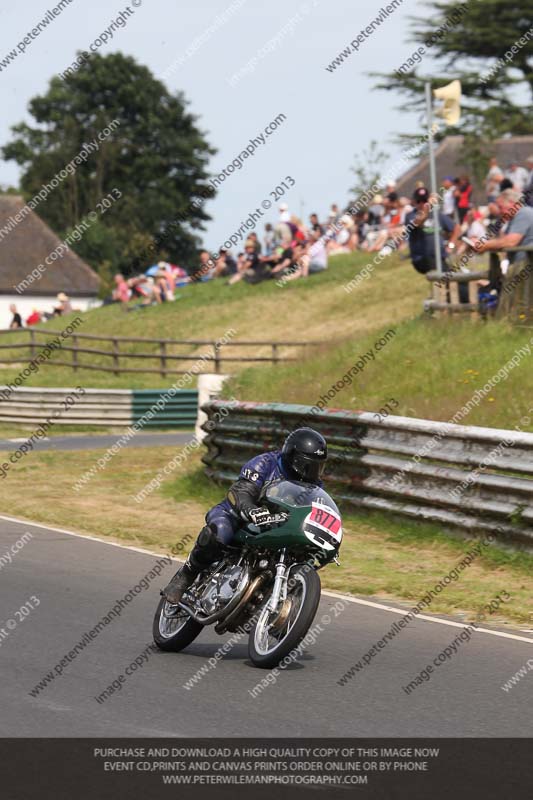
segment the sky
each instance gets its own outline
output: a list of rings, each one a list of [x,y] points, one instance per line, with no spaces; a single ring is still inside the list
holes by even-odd
[[[98,49],[101,54],[119,51],[133,56],[166,83],[170,91],[183,91],[199,127],[218,151],[209,164],[214,175],[234,160],[275,118],[284,113],[286,119],[224,182],[217,197],[204,206],[212,218],[201,235],[208,250],[216,250],[257,207],[263,210],[258,232],[266,221],[277,222],[279,202],[286,202],[292,212],[306,217],[315,210],[324,219],[332,202],[347,204],[355,178],[349,168],[374,138],[390,155],[392,164],[402,151],[392,142],[398,133],[420,131],[419,115],[398,110],[402,98],[373,89],[375,80],[366,73],[393,71],[408,58],[414,47],[408,40],[408,16],[428,13],[418,0],[404,0],[360,46],[332,73],[325,68],[391,0],[382,5],[364,0],[278,0],[209,0],[181,5],[170,0],[130,0],[125,27],[117,27],[109,41]],[[49,80],[72,64],[78,50],[85,50],[128,7],[123,0],[74,0],[0,72],[0,146],[9,141],[11,125],[31,120],[27,112],[29,99],[46,92]],[[19,4],[4,4],[0,12],[0,61],[17,46],[59,0],[29,0]],[[19,173],[16,163],[0,161],[0,186],[17,185]],[[262,209],[263,200],[274,203],[268,211]],[[423,71],[432,69],[429,56]]]

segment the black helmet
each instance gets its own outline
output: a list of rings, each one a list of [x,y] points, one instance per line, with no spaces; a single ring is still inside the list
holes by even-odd
[[[282,449],[281,456],[283,466],[289,478],[311,483],[318,483],[323,472],[327,458],[327,444],[325,438],[312,428],[304,427],[293,431],[286,439]]]

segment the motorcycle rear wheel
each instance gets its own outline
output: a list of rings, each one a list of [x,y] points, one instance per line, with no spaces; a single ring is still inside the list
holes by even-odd
[[[177,606],[172,605],[162,596],[153,620],[153,636],[155,644],[163,651],[179,652],[189,645],[199,634],[204,626],[192,619],[187,612]]]
[[[287,595],[287,600],[280,613],[273,615],[268,609],[268,600],[263,608],[249,636],[249,657],[254,665],[261,668],[274,668],[301,643],[312,623],[319,604],[321,593],[321,585],[320,578],[315,570],[300,569],[293,574],[294,585]]]

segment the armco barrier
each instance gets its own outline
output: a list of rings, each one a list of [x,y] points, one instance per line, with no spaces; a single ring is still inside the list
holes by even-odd
[[[54,418],[55,424],[76,425],[127,426],[139,421],[146,412],[153,408],[154,417],[144,422],[143,427],[174,428],[194,428],[197,414],[198,394],[196,390],[176,390],[174,396],[168,396],[164,390],[144,391],[97,389],[85,389],[85,393],[77,398],[76,403],[65,411],[63,400],[75,389],[69,388],[42,388],[20,387],[11,390],[5,386],[0,386],[0,422],[37,424],[45,421],[56,411],[60,410],[60,416]],[[160,400],[160,408],[154,408]]]
[[[361,508],[389,511],[417,519],[433,521],[473,532],[493,532],[503,542],[529,548],[533,546],[533,434],[436,422],[397,416],[382,418],[373,413],[330,410],[312,414],[309,406],[251,403],[228,404],[215,400],[202,405],[212,426],[204,440],[207,450],[203,457],[207,475],[216,481],[229,482],[236,478],[242,464],[254,454],[280,446],[285,436],[297,426],[311,425],[327,437],[330,453],[325,479],[335,498]],[[225,416],[215,413],[223,408],[228,409]]]

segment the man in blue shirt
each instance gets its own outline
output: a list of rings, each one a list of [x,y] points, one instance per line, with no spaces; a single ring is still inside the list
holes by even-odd
[[[327,443],[323,436],[311,428],[303,427],[294,431],[287,437],[281,450],[262,453],[248,461],[242,468],[238,479],[231,487],[225,499],[206,514],[206,525],[199,534],[195,545],[183,567],[179,570],[162,592],[169,603],[178,604],[184,593],[192,584],[199,573],[221,558],[224,544],[229,544],[238,528],[251,522],[260,529],[268,529],[275,521],[268,508],[259,505],[269,485],[280,480],[300,481],[321,486],[321,478],[327,458]]]
[[[422,187],[415,190],[413,197],[415,208],[406,215],[405,221],[412,264],[419,273],[424,274],[436,269],[435,245],[433,211],[433,204],[427,189]],[[440,241],[442,262],[444,271],[448,269],[446,262],[447,255],[454,250],[461,231],[461,227],[443,213],[439,212],[439,225],[441,231],[449,235],[446,245],[441,234]]]

